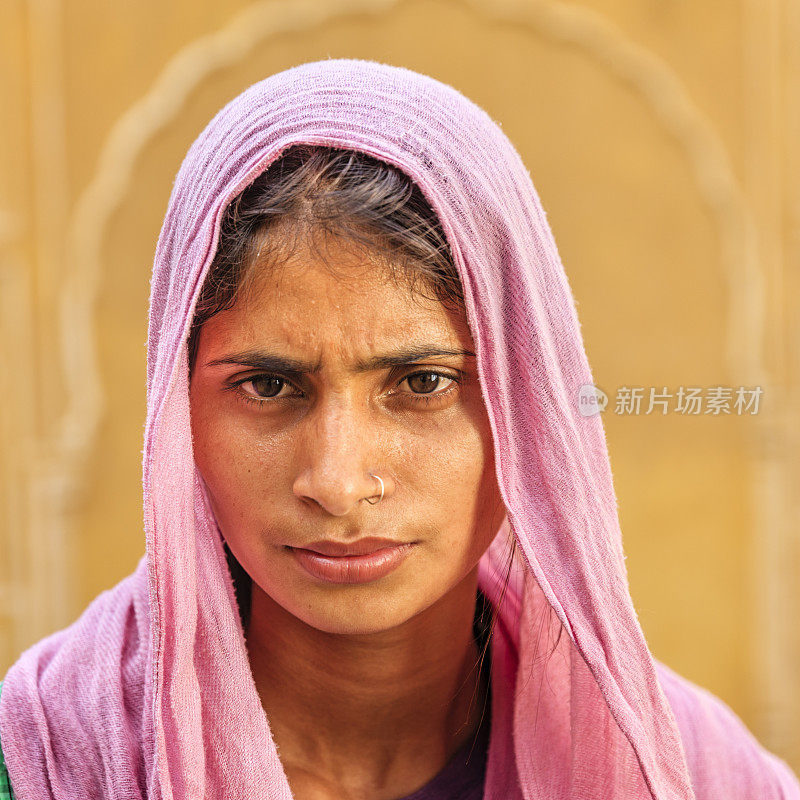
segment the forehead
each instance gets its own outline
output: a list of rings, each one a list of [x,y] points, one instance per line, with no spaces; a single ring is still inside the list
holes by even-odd
[[[392,265],[384,254],[357,247],[338,237],[330,237],[324,243],[300,241],[287,252],[275,252],[261,262],[257,259],[247,267],[248,276],[233,307],[207,321],[218,335],[238,342],[278,341],[299,347],[318,348],[332,343],[342,347],[380,347],[383,343],[425,341],[471,348],[472,339],[464,313],[444,304],[437,298],[427,278],[419,278],[412,286],[412,279],[400,265]]]

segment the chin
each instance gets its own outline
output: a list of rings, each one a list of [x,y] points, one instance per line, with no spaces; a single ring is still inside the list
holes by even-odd
[[[334,588],[322,587],[317,591],[309,590],[308,586],[297,587],[297,592],[288,591],[287,596],[272,594],[272,600],[277,603],[287,612],[307,625],[322,632],[340,635],[372,635],[399,627],[428,606],[424,595],[404,582],[398,581],[392,587],[380,580],[372,584]]]
[[[378,634],[399,627],[411,617],[396,614],[390,617],[383,617],[368,619],[345,613],[341,616],[334,614],[328,609],[322,610],[318,613],[310,613],[304,614],[303,622],[319,631],[335,635],[360,636],[366,636]]]

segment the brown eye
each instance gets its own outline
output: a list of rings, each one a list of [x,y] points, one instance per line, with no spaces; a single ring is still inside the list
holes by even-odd
[[[252,387],[252,392],[248,391],[247,394],[253,394],[261,398],[269,398],[277,396],[286,381],[278,377],[267,375],[263,375],[245,381],[241,384],[242,388],[249,386]]]
[[[433,372],[419,372],[407,377],[408,384],[414,393],[427,394],[432,392],[439,387],[442,378],[449,379],[445,376],[439,373]]]

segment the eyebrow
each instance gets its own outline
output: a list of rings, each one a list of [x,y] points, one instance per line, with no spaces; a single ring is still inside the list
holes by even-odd
[[[228,355],[209,362],[205,366],[238,365],[269,372],[278,372],[286,374],[317,374],[321,368],[320,362],[313,363],[258,350],[250,350]],[[473,352],[463,349],[444,348],[431,345],[419,345],[402,348],[393,352],[356,361],[355,372],[360,373],[376,370],[409,365],[433,357],[476,357]]]

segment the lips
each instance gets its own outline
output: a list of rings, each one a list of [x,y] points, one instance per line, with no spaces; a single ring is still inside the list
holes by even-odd
[[[310,575],[316,579],[330,583],[351,584],[367,583],[385,577],[401,565],[414,547],[414,543],[399,543],[391,540],[369,537],[348,544],[331,541],[320,541],[312,543],[303,548],[291,547],[290,549],[297,563]]]
[[[366,555],[385,548],[398,547],[405,543],[378,537],[366,537],[349,543],[344,543],[331,540],[322,540],[305,545],[301,549],[312,551],[323,555],[335,557]]]

